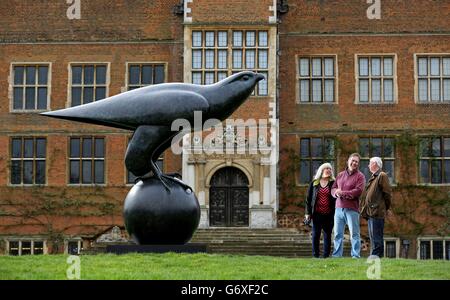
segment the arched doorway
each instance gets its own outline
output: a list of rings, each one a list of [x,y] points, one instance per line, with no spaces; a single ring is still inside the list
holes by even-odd
[[[209,199],[210,205],[210,211],[209,215],[210,219],[210,226],[230,227],[245,226],[249,226],[249,198],[248,177],[240,170],[233,167],[226,167],[219,170],[212,176],[210,184],[210,195]]]

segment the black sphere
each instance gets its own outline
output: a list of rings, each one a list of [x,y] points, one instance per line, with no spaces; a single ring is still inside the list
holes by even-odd
[[[198,201],[194,193],[190,190],[185,190],[183,186],[171,180],[166,181],[170,188],[170,192],[165,188],[161,181],[152,177],[139,182],[132,187],[125,200],[124,207],[124,216],[125,226],[131,238],[137,243],[141,245],[150,244],[184,244],[189,241],[197,228],[200,220],[200,209]]]

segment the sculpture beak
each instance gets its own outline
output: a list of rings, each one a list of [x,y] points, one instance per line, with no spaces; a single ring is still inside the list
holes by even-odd
[[[265,76],[261,74],[257,73],[259,74],[256,74],[256,82],[258,82],[265,79]]]

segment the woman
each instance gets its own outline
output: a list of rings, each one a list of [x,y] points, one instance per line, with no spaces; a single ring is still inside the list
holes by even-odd
[[[306,212],[305,219],[308,223],[311,219],[313,220],[312,233],[312,241],[313,256],[317,258],[320,256],[320,237],[323,229],[324,234],[324,244],[323,257],[325,258],[329,257],[331,249],[331,235],[334,221],[335,203],[335,198],[331,196],[331,188],[335,180],[332,167],[330,163],[323,163],[318,169],[314,178],[309,187],[306,199]]]

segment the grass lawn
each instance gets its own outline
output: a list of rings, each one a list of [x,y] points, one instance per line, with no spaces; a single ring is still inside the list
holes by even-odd
[[[366,258],[358,259],[345,258],[337,259],[298,259],[263,256],[214,255],[210,254],[182,254],[168,253],[166,254],[137,254],[117,255],[109,254],[80,256],[81,274],[81,279],[135,279],[222,280],[307,279],[367,279],[367,269],[375,265],[367,263]],[[45,255],[43,256],[23,256],[19,257],[5,256],[0,256],[0,279],[66,279],[66,272],[71,265],[67,263],[68,255]],[[381,259],[381,279],[401,280],[406,279],[450,279],[450,261],[424,261],[400,259]]]

